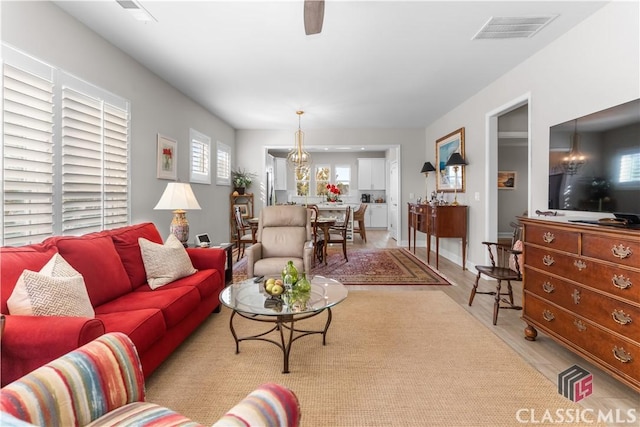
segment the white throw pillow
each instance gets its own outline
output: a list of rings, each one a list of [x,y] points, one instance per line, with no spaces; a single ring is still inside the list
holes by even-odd
[[[85,317],[94,318],[95,314],[89,298],[83,278],[60,254],[55,254],[39,272],[24,270],[19,278],[13,291],[7,302],[9,313],[13,315],[56,316]]]
[[[138,240],[149,286],[153,289],[160,287],[180,278],[191,275],[198,272],[193,266],[189,257],[182,243],[171,233],[164,245],[152,242],[143,238],[139,238]]]

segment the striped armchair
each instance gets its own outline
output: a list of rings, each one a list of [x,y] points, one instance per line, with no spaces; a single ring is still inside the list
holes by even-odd
[[[144,377],[137,353],[131,340],[123,333],[109,333],[39,368],[0,390],[0,425],[5,426],[147,426],[199,426],[201,425],[169,409],[145,401]],[[213,426],[281,426],[298,427],[300,419],[300,408],[295,394],[284,386],[268,382],[257,388],[219,420]]]

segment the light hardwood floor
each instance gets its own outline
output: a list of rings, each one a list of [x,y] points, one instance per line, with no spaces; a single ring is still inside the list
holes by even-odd
[[[429,290],[442,290],[516,351],[520,356],[555,384],[559,373],[571,366],[577,364],[592,373],[594,379],[593,394],[578,402],[586,408],[605,411],[634,409],[640,426],[640,395],[629,387],[614,379],[606,373],[558,344],[540,331],[535,342],[525,341],[523,332],[526,325],[521,318],[522,312],[514,310],[500,310],[497,325],[492,325],[493,305],[493,296],[476,294],[472,307],[468,306],[470,291],[475,279],[475,270],[465,270],[441,256],[439,262],[439,271],[453,286],[395,286],[386,288],[395,291],[420,289]],[[387,231],[368,230],[366,245],[357,235],[351,247],[398,247],[395,240],[390,238]],[[522,301],[522,283],[515,283],[514,294],[516,301]],[[495,290],[495,282],[480,281],[481,290]],[[426,263],[426,247],[416,248],[416,256]],[[359,289],[380,289],[380,286],[350,286]],[[430,255],[431,267],[435,269],[435,252]],[[491,370],[491,366],[479,366],[479,369]]]

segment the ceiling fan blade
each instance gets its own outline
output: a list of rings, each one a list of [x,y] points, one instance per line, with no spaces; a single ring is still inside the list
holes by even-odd
[[[304,19],[305,31],[306,35],[311,35],[320,33],[322,29],[324,13],[324,0],[304,0]]]

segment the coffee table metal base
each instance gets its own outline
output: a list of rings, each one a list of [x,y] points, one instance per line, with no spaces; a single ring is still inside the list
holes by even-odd
[[[240,352],[239,345],[241,341],[250,340],[256,340],[269,342],[279,347],[283,353],[283,373],[289,373],[289,358],[292,344],[296,340],[305,336],[316,334],[322,334],[323,339],[322,342],[326,346],[326,334],[332,319],[332,315],[331,308],[329,307],[324,310],[310,313],[305,313],[299,314],[291,313],[275,316],[265,316],[253,314],[248,314],[234,310],[230,318],[230,329],[236,344],[236,355]],[[239,337],[234,326],[234,319],[236,315],[249,320],[267,323],[274,323],[273,327],[264,332],[255,335]],[[296,328],[296,323],[316,316],[323,312],[327,312],[327,318],[323,330],[309,330]],[[280,340],[278,341],[266,336],[275,331],[279,333]]]

